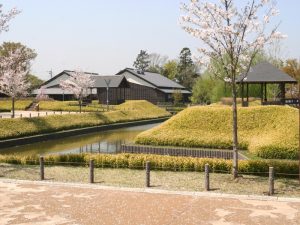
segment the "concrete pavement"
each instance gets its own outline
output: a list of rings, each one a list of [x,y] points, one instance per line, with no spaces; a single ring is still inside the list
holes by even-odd
[[[99,185],[86,185],[67,183],[35,182],[30,181],[2,180],[0,182],[0,225],[19,224],[23,225],[28,224],[48,225],[59,224],[82,224],[86,225],[111,224],[126,224],[130,225],[141,224],[145,225],[168,224],[173,225],[214,224],[218,225],[241,224],[270,224],[274,225],[293,224],[299,224],[300,218],[300,199],[276,198],[271,197],[226,195],[210,193],[174,192],[160,190],[144,189],[136,189],[112,187],[103,187]]]

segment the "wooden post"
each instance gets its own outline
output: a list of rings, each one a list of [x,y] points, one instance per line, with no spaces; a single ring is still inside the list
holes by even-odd
[[[210,170],[209,172],[209,164],[205,164],[205,191],[209,191],[210,189],[209,174]]]
[[[61,110],[61,114],[62,116],[62,112]]]
[[[150,187],[150,161],[147,161],[146,164],[146,184],[145,182],[146,187]]]
[[[44,158],[42,155],[40,158],[40,180],[44,180]]]
[[[269,194],[271,197],[274,193],[274,169],[273,167],[269,167]]]
[[[31,112],[29,115],[30,119],[31,117]]]
[[[22,118],[22,114],[20,114],[20,118]]]
[[[90,183],[94,183],[94,161],[95,160],[91,159],[89,164],[90,170]]]
[[[48,112],[46,112],[46,117],[48,114]]]
[[[40,114],[38,111],[38,116],[39,118]]]

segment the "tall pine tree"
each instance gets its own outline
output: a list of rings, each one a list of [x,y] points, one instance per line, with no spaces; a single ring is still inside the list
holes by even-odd
[[[147,69],[149,68],[150,62],[149,55],[145,50],[141,50],[136,59],[133,65],[136,69],[142,72],[143,72]]]
[[[181,50],[179,58],[178,71],[177,79],[179,83],[189,89],[192,89],[192,87],[196,78],[197,78],[197,68],[194,63],[192,59],[192,55],[190,49],[186,47]]]

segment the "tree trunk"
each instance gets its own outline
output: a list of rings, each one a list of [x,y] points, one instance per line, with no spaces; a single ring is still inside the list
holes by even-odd
[[[79,100],[80,114],[82,111],[82,99],[80,97]]]
[[[16,98],[12,97],[12,118],[15,118],[15,99]]]
[[[233,133],[233,172],[232,170],[234,178],[237,178],[238,176],[238,135],[237,116],[237,98],[236,85],[234,81],[232,84],[232,92],[233,102],[232,107],[233,125],[232,129]]]

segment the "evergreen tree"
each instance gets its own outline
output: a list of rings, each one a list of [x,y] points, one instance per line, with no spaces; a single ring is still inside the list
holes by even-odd
[[[178,82],[184,86],[189,89],[191,89],[194,83],[196,78],[198,77],[197,72],[197,68],[192,59],[192,55],[190,49],[186,47],[181,50],[179,58],[178,71],[177,77],[176,77]]]
[[[147,69],[148,69],[148,68],[150,64],[149,55],[145,50],[141,50],[136,59],[133,65],[136,69],[143,72]]]

